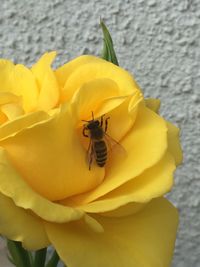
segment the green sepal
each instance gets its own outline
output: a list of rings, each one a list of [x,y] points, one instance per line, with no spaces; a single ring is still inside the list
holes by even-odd
[[[31,266],[33,266],[34,262],[34,258],[32,252],[28,252]]]
[[[44,249],[37,250],[35,253],[35,258],[34,256],[32,266],[35,267],[43,267],[45,266],[46,256],[47,248],[42,248]]]
[[[54,251],[52,256],[49,261],[46,265],[45,267],[57,267],[58,264],[60,259],[56,251]]]
[[[103,37],[103,49],[101,57],[106,60],[113,63],[113,64],[118,65],[119,65],[116,55],[113,45],[113,42],[110,34],[107,28],[101,19],[100,23],[101,29],[102,27]]]
[[[29,257],[29,253],[22,247],[21,242],[14,241],[10,240],[7,241],[7,246],[10,253],[10,256],[7,258],[17,267],[31,267],[30,259]]]

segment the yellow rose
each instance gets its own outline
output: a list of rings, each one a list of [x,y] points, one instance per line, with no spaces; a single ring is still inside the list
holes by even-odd
[[[56,53],[45,53],[38,62],[30,69],[22,65],[16,65],[6,60],[0,60],[0,215],[0,233],[10,239],[21,241],[24,247],[31,250],[36,250],[52,244],[68,267],[94,267],[98,266],[113,267],[140,267],[144,266],[167,267],[170,263],[175,239],[178,217],[176,209],[162,196],[171,189],[173,182],[173,173],[177,164],[181,162],[182,156],[178,138],[178,129],[157,114],[160,101],[153,99],[144,99],[140,89],[130,74],[121,68],[94,56],[81,56],[55,70],[50,67]],[[90,171],[86,157],[90,138],[83,136],[83,120],[92,120],[92,111],[96,120],[103,115],[108,119],[108,134],[122,146],[126,152],[125,158],[113,149],[104,167],[100,167],[93,161]]]

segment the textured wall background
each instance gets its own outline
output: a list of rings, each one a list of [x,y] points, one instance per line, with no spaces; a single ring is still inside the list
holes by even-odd
[[[137,81],[143,89],[146,96],[159,97],[162,101],[162,114],[168,119],[179,125],[182,130],[182,141],[184,153],[184,165],[177,171],[175,179],[176,186],[169,197],[180,210],[180,225],[173,267],[200,267],[200,222],[199,218],[200,210],[200,169],[198,163],[200,163],[200,155],[199,151],[200,145],[200,64],[200,0],[194,0],[130,0],[100,1],[56,0],[52,1],[40,0],[1,0],[0,27],[0,57],[13,59],[14,61],[30,65],[38,59],[41,54],[47,50],[58,50],[57,62],[63,63],[83,53],[98,54],[102,46],[101,31],[98,24],[100,16],[104,19],[112,34],[120,64],[134,74]]]

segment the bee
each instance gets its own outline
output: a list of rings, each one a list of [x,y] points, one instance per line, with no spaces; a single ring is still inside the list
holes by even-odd
[[[94,158],[96,162],[99,167],[104,167],[107,161],[108,155],[108,142],[106,142],[106,138],[112,139],[111,138],[107,133],[108,125],[108,121],[111,117],[104,118],[105,115],[101,116],[100,120],[96,119],[94,119],[94,115],[92,111],[92,120],[87,121],[83,120],[84,121],[88,123],[83,126],[83,130],[82,132],[83,136],[90,138],[90,140],[87,152],[88,158],[89,170],[91,170],[91,166],[93,159]],[[118,144],[115,140],[111,139],[117,144]]]

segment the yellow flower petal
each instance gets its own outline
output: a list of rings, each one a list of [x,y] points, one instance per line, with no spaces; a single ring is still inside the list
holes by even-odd
[[[142,210],[148,203],[137,203],[131,202],[129,203],[114,210],[113,210],[106,212],[100,213],[100,215],[108,217],[122,217],[132,215]]]
[[[104,230],[100,223],[92,217],[87,214],[85,214],[83,218],[84,218],[85,222],[90,228],[92,230],[97,233],[100,233],[104,231]]]
[[[14,64],[10,61],[8,60],[0,59],[0,91],[3,92],[12,92],[13,86],[13,82]]]
[[[73,114],[79,121],[83,120],[91,120],[92,118],[92,111],[95,115],[95,112],[99,109],[103,102],[109,98],[119,95],[119,91],[118,87],[116,83],[109,79],[97,79],[95,80],[94,80],[84,84],[74,95],[71,102]]]
[[[21,99],[20,97],[13,94],[9,92],[0,92],[0,105],[2,105],[12,103],[18,103],[22,100]]]
[[[37,86],[36,81],[32,73],[29,69],[24,66],[20,64],[15,66],[14,70],[13,81],[13,87],[12,92],[17,95],[22,96],[23,101],[22,104],[25,111],[28,112],[35,110],[37,104],[39,91]]]
[[[89,267],[105,266],[108,267],[120,267],[124,266],[131,267],[169,267],[171,262],[175,240],[178,221],[178,215],[176,209],[165,199],[160,198],[152,201],[140,212],[134,215],[121,218],[108,218],[97,216],[94,217],[100,222],[104,229],[104,233],[96,233],[88,229],[80,222],[74,222],[67,224],[60,225],[56,224],[45,223],[47,234],[51,242],[66,265],[70,267],[78,267],[83,265]]]
[[[0,234],[5,236],[10,239],[17,241],[21,241],[24,247],[30,250],[35,250],[40,249],[49,245],[49,241],[44,228],[42,220],[38,217],[33,215],[29,212],[21,208],[17,207],[11,199],[5,196],[0,193]]]
[[[169,151],[173,156],[175,160],[177,166],[178,165],[183,161],[182,151],[180,143],[179,134],[180,134],[180,130],[174,125],[169,122],[167,122],[168,130],[168,147]]]
[[[56,55],[56,52],[52,52],[50,53],[45,53],[36,64],[32,67],[32,71],[36,78],[38,83],[40,92],[39,96],[38,109],[46,110],[47,111],[56,106],[59,100],[60,94],[58,85],[56,77],[53,70],[51,68],[51,64],[54,59]]]
[[[5,92],[9,92],[14,94],[18,96],[22,96],[23,101],[22,104],[25,111],[28,112],[34,110],[36,106],[38,97],[38,89],[33,75],[29,69],[24,66],[19,64],[15,66],[12,62],[5,60],[0,60],[0,91]]]
[[[167,148],[167,129],[165,121],[155,113],[143,106],[142,105],[139,109],[137,117],[133,127],[125,137],[122,141],[121,144],[127,152],[127,156],[123,159],[118,153],[114,154],[115,153],[111,154],[111,158],[108,162],[106,168],[106,176],[102,184],[95,189],[89,192],[78,197],[79,201],[90,202],[104,195],[113,190],[132,179],[143,173],[147,169],[153,166],[158,162],[159,162],[165,153]]]
[[[39,59],[37,63],[32,66],[31,70],[35,77],[37,81],[39,88],[42,88],[43,81],[45,77],[47,71],[51,65],[56,55],[56,53],[55,51],[51,51],[53,52],[46,53]]]
[[[89,203],[83,204],[75,202],[74,206],[78,207],[86,212],[95,213],[111,211],[129,203],[134,202],[134,204],[147,202],[154,198],[161,196],[168,192],[171,188],[173,184],[173,173],[175,169],[175,164],[173,158],[170,154],[166,154],[156,165],[147,170],[139,176],[128,182],[97,200]],[[76,201],[76,198],[73,200]]]
[[[105,114],[105,118],[109,117],[107,133],[110,137],[116,141],[119,141],[126,135],[133,125],[136,119],[139,106],[143,99],[141,93],[138,91],[133,94],[126,96],[114,97],[104,101],[104,102],[97,113],[97,117],[103,115],[101,114]]]
[[[127,97],[122,103],[106,114],[106,117],[109,117],[107,134],[113,139],[117,141],[119,141],[124,137],[134,124],[138,109],[136,107],[134,111],[134,116],[132,111],[131,115],[129,109],[130,103],[134,97],[130,96],[131,97]]]
[[[1,112],[0,119],[0,124],[10,120],[12,120],[24,114],[24,111],[21,105],[21,97],[15,95],[9,92],[0,92],[0,108]]]
[[[4,112],[3,113],[0,109],[0,125],[5,123],[8,119]]]
[[[72,73],[66,81],[63,91],[63,97],[62,95],[63,100],[66,100],[71,98],[76,91],[78,89],[84,84],[90,81],[97,79],[104,78],[113,80],[118,86],[120,90],[120,95],[128,95],[140,90],[138,86],[130,74],[121,68],[111,63],[106,61],[99,58],[96,58],[93,63],[92,59],[91,62],[78,67]],[[90,57],[92,56],[87,56]]]
[[[88,148],[89,138],[85,138],[82,133],[83,129],[83,125],[86,123],[81,120],[92,120],[92,112],[95,119],[100,119],[101,115],[105,115],[105,119],[109,117],[108,126],[108,133],[114,140],[118,141],[126,134],[133,124],[136,116],[137,110],[136,105],[134,110],[135,114],[134,117],[132,111],[130,115],[130,103],[134,97],[135,101],[136,100],[135,96],[119,96],[119,90],[115,82],[109,79],[97,79],[83,85],[74,95],[71,102],[73,116],[76,121],[77,119],[79,136],[86,149]]]
[[[47,221],[49,221],[61,223],[79,219],[84,215],[82,211],[68,207],[63,206],[52,202],[44,198],[32,190],[13,167],[10,163],[7,158],[6,152],[2,149],[0,149],[0,192],[4,195],[12,199],[17,206],[25,209],[33,211],[36,215]]]
[[[56,107],[56,106],[58,103],[60,95],[59,90],[58,84],[55,76],[52,70],[50,68],[48,69],[47,69],[40,92],[38,105],[38,109],[46,110],[47,111],[51,109],[52,108]]]
[[[41,122],[48,119],[49,117],[47,113],[40,111],[32,113],[31,113],[27,115],[27,114],[16,119],[12,121],[8,121],[7,123],[2,125],[0,128],[0,141],[2,141],[4,139],[10,137],[8,136],[13,136],[17,133],[24,130],[24,129],[28,127],[32,127],[37,123]]]
[[[79,67],[85,64],[98,61],[98,58],[93,56],[83,55],[72,60],[55,70],[55,74],[59,84],[60,88],[63,88],[68,78],[70,77],[71,73],[75,71]]]
[[[19,116],[23,115],[24,113],[23,109],[22,108],[19,104],[6,104],[2,106],[1,109],[7,117],[9,120],[13,120]]]
[[[167,123],[168,131],[168,140],[169,152],[174,156],[176,163],[176,165],[179,165],[182,161],[183,160],[182,151],[180,143],[180,131],[176,126],[169,122],[165,122]],[[148,98],[150,99],[145,99],[146,106],[152,110],[157,113],[160,107],[160,100],[158,99]]]
[[[62,111],[47,121],[42,122],[29,128],[23,130],[15,135],[3,140],[0,144],[5,148],[11,161],[16,168],[29,185],[37,192],[43,196],[51,200],[59,200],[69,196],[85,192],[94,188],[101,183],[104,177],[104,169],[96,166],[90,171],[86,159],[86,152],[80,141],[74,125],[72,115],[68,106],[65,106]]]
[[[158,113],[160,107],[160,103],[161,104],[159,99],[147,98],[149,99],[145,99],[146,106],[155,112]]]

